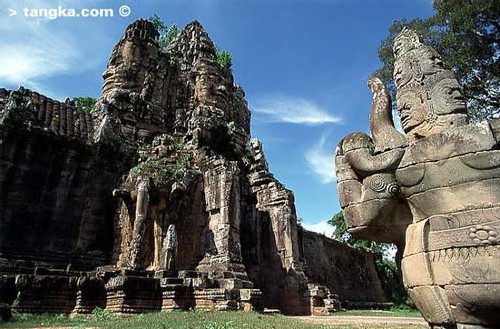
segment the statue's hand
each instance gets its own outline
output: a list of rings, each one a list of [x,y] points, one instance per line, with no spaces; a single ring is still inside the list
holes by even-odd
[[[374,154],[375,146],[370,137],[363,133],[357,132],[349,135],[340,142],[336,156],[336,166],[339,196],[345,219],[349,232],[358,237],[383,242],[393,242],[398,243],[404,241],[404,233],[406,226],[412,221],[408,206],[400,194],[399,186],[395,178],[395,171],[404,153],[404,149],[394,149]]]

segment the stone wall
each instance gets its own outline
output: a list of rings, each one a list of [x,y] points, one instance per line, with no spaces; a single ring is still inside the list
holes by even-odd
[[[92,119],[89,114],[68,103],[62,103],[22,88],[17,91],[0,90],[0,98],[2,149],[0,180],[3,192],[0,204],[3,219],[0,223],[0,259],[3,271],[14,271],[32,270],[37,264],[51,267],[85,269],[91,269],[106,263],[111,245],[107,237],[112,226],[115,202],[106,187],[117,183],[126,168],[129,155],[111,150],[104,145],[92,145],[87,142],[92,129]]]
[[[300,233],[302,237],[305,274],[311,282],[320,283],[328,287],[331,291],[338,295],[343,307],[347,308],[380,307],[389,302],[386,298],[375,268],[374,258],[371,253],[352,248],[344,244],[320,234],[302,229]]]

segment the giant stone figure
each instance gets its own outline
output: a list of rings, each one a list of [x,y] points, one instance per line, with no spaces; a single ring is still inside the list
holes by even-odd
[[[406,137],[395,129],[392,121],[390,97],[382,82],[376,78],[371,78],[368,83],[373,92],[373,103],[370,116],[370,126],[372,137],[360,132],[351,133],[340,142],[336,156],[339,196],[347,226],[353,235],[381,242],[395,242],[402,252],[402,268],[404,283],[410,295],[432,328],[500,328],[500,119],[469,124],[464,100],[459,85],[452,72],[445,67],[438,54],[431,48],[421,43],[415,32],[405,29],[396,38],[394,44],[394,79],[397,89],[397,106]]]

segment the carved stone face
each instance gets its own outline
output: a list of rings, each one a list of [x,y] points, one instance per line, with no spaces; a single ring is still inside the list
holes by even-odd
[[[140,64],[138,61],[138,59],[143,57],[142,51],[135,44],[130,42],[126,42],[123,49],[122,58],[123,62],[116,69],[117,73],[121,78],[126,79],[131,77],[129,76],[134,76],[138,71]]]
[[[413,76],[413,72],[409,72],[402,66],[408,64],[401,61],[396,61],[394,64],[394,69],[393,76],[397,87],[400,88],[404,86],[410,82],[412,80]]]
[[[438,53],[431,48],[420,43],[415,33],[404,29],[399,36],[395,39],[394,52],[396,59],[394,66],[394,78],[397,88],[397,102],[403,128],[410,138],[420,138],[435,134],[458,124],[463,124],[467,122],[467,115],[465,103],[459,85],[452,72],[445,67]]]
[[[462,113],[466,113],[466,107],[463,96],[461,92],[460,87],[456,79],[449,78],[445,78],[436,83],[433,88],[431,92],[431,97],[433,104],[433,109],[436,114]]]
[[[423,123],[426,118],[430,112],[426,104],[422,99],[420,95],[415,92],[408,91],[399,97],[397,101],[398,105],[399,112],[403,128],[406,133],[410,132],[412,129]]]
[[[123,45],[120,55],[113,57],[106,71],[103,76],[104,80],[104,85],[103,89],[109,89],[114,87],[131,88],[137,87],[136,78],[141,67],[140,59],[143,59],[143,53],[139,47],[135,44],[127,41]]]
[[[416,50],[414,55],[418,62],[420,73],[424,76],[433,74],[439,72],[443,70],[443,63],[441,59],[437,53],[431,48],[427,46],[423,45],[418,49]]]

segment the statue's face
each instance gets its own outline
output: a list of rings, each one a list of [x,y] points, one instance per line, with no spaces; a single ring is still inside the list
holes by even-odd
[[[439,114],[460,113],[466,113],[466,107],[463,96],[461,92],[460,87],[456,79],[448,78],[443,79],[436,83],[431,92],[431,96],[433,104],[434,112],[439,115]]]
[[[140,63],[137,62],[137,58],[142,58],[141,50],[134,44],[130,42],[126,42],[124,46],[122,58],[123,62],[121,64],[117,69],[120,75],[128,76],[136,74]]]
[[[425,103],[422,99],[417,93],[413,92],[408,92],[399,97],[397,102],[402,125],[405,132],[410,132],[414,128],[421,124],[425,119],[429,111]]]
[[[443,69],[443,63],[438,54],[434,52],[431,48],[426,46],[422,46],[417,50],[415,52],[415,57],[418,62],[420,72],[423,76],[427,75],[431,75],[440,71]]]
[[[413,76],[412,72],[408,72],[404,70],[403,65],[406,64],[401,61],[396,61],[394,64],[394,73],[393,71],[394,79],[395,83],[398,88],[400,88],[410,82],[413,77]]]
[[[136,58],[141,58],[141,50],[136,45],[131,42],[125,42],[121,55],[114,58],[110,64],[112,65],[112,69],[108,68],[108,69],[104,74],[105,83],[109,80],[116,83],[130,80],[130,77],[134,77],[138,72],[140,65]]]

